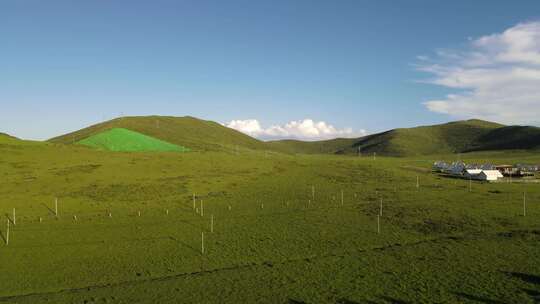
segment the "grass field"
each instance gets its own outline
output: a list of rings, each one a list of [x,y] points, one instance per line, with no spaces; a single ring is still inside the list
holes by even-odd
[[[440,177],[429,172],[434,159],[453,160],[455,154],[413,158],[364,158],[324,155],[289,155],[242,149],[237,153],[214,152],[170,153],[136,153],[100,151],[78,146],[11,141],[0,142],[0,210],[3,214],[0,231],[5,242],[7,219],[13,220],[12,211],[16,208],[16,225],[11,224],[9,245],[0,244],[0,302],[13,303],[327,303],[532,303],[540,301],[540,187],[534,183],[481,183]],[[519,162],[539,163],[539,154],[518,151],[462,154],[465,161]],[[526,216],[522,216],[524,192],[526,197]],[[204,236],[205,253],[201,253],[201,232]],[[53,213],[58,198],[58,217]]]
[[[139,152],[145,152],[149,151],[160,152],[186,152],[190,150],[182,146],[176,145],[136,132],[122,128],[113,128],[106,131],[93,135],[82,140],[76,143],[83,145],[108,151]]]

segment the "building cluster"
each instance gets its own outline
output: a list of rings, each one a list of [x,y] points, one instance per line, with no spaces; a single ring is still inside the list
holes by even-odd
[[[450,164],[442,161],[438,161],[433,164],[433,171],[438,172],[468,179],[491,181],[495,181],[504,177],[532,177],[535,173],[540,171],[540,165],[526,165],[524,164],[508,165],[478,164],[466,164],[462,162],[454,162]]]

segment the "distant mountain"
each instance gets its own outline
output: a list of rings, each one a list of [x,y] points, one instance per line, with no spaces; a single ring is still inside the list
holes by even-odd
[[[496,123],[474,119],[470,120],[458,121],[437,125],[395,129],[354,139],[338,139],[314,142],[291,141],[287,140],[270,142],[270,145],[282,151],[301,153],[320,153],[353,154],[361,153],[370,155],[374,153],[390,156],[407,156],[454,153],[487,150],[518,149],[533,149],[540,148],[540,128],[532,127],[506,126]]]
[[[113,128],[122,128],[141,133],[170,143],[188,148],[192,150],[203,151],[211,151],[230,150],[235,149],[237,145],[241,148],[260,149],[266,149],[265,143],[242,133],[215,122],[203,120],[192,117],[148,116],[138,116],[134,117],[123,117],[104,122],[70,133],[50,139],[49,142],[57,143],[70,144],[75,143],[89,137]]]

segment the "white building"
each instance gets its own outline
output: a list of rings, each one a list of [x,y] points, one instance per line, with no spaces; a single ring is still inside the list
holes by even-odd
[[[473,177],[479,174],[484,170],[481,169],[466,169],[464,170],[464,174],[466,177],[470,177],[475,178]]]
[[[485,181],[495,181],[499,179],[499,178],[503,178],[503,175],[497,170],[481,170],[481,172],[473,177],[472,178]]]

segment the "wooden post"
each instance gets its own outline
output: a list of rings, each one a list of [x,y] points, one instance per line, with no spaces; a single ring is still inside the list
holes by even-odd
[[[309,208],[311,204],[311,200],[308,200],[308,208]]]
[[[417,190],[419,187],[419,177],[417,174],[416,186]]]
[[[382,216],[383,214],[383,200],[381,197],[380,202],[380,209],[379,216]]]
[[[16,211],[14,207],[13,210],[13,225],[16,225]]]
[[[141,215],[141,211],[139,209],[138,213],[138,217],[142,216]]]
[[[193,194],[193,210],[195,210],[196,206],[195,207],[196,203],[195,198],[195,194]]]
[[[203,202],[203,200],[200,201],[200,205],[201,217],[205,216],[204,215]]]
[[[523,194],[523,215],[525,218],[526,214],[526,200],[525,191]]]
[[[169,215],[169,211],[170,210],[166,209],[166,215]]]
[[[232,210],[232,206],[230,204],[228,207],[229,212],[230,211]]]
[[[42,221],[42,217],[39,217],[39,221],[41,224]]]
[[[344,203],[344,193],[342,189],[341,191],[341,204],[343,207]]]
[[[377,219],[377,232],[379,235],[380,231],[380,217],[378,214]]]
[[[212,234],[214,231],[214,216],[212,213],[211,218],[211,226],[210,229]]]
[[[77,216],[75,214],[73,217],[76,222],[77,220]]]
[[[261,209],[264,209],[264,203],[261,203]]]
[[[58,199],[56,196],[55,201],[55,216],[58,216]]]
[[[204,254],[205,253],[204,242],[204,232],[201,232],[201,254]]]
[[[312,199],[315,200],[315,188],[313,184],[312,187]]]
[[[109,212],[109,217],[112,218],[112,212]]]
[[[9,245],[9,240],[10,226],[10,222],[8,218],[7,223],[6,239],[6,245]]]

